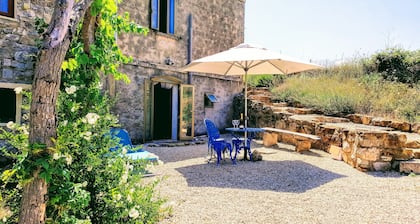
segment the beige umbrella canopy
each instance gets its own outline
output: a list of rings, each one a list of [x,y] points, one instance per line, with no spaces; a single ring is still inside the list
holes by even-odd
[[[196,72],[229,75],[244,75],[245,95],[245,129],[247,126],[247,75],[258,74],[289,74],[321,68],[321,66],[303,61],[271,51],[259,46],[251,44],[244,43],[228,50],[195,60],[183,68],[182,71]]]

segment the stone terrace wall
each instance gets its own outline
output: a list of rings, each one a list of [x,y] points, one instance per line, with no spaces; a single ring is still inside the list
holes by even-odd
[[[376,118],[369,118],[369,125],[351,122],[367,119],[360,115],[351,115],[346,118],[340,118],[327,116],[316,114],[310,109],[289,107],[285,104],[261,103],[254,95],[254,100],[250,100],[249,105],[250,125],[257,127],[271,127],[320,136],[321,140],[312,145],[313,148],[317,148],[331,153],[332,157],[336,159],[341,160],[358,169],[364,171],[398,169],[400,162],[415,159],[420,159],[420,134],[416,133],[401,131],[404,130],[411,130],[407,126],[411,127],[416,126],[402,122],[396,122],[392,121],[382,122],[376,122],[384,119]],[[290,144],[295,144],[295,140],[289,136],[280,137],[281,141]],[[371,124],[381,124],[381,126],[375,126]]]

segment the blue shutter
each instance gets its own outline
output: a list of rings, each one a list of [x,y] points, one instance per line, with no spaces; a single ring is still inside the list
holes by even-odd
[[[151,28],[154,29],[158,30],[159,28],[159,0],[151,0]]]
[[[168,30],[170,34],[174,34],[175,26],[175,0],[169,0],[168,21]]]
[[[0,0],[0,11],[6,13],[8,13],[9,9],[8,7],[9,5],[9,1],[7,0]]]

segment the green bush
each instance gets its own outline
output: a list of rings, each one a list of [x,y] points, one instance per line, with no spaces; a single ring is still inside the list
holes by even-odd
[[[369,73],[380,73],[385,80],[391,81],[395,81],[408,84],[415,84],[420,81],[420,50],[414,51],[410,51],[399,48],[388,48],[372,56],[370,60],[367,60],[365,64],[365,70]]]
[[[282,83],[285,77],[284,75],[248,75],[248,86],[253,87],[266,87],[271,88],[278,85]]]

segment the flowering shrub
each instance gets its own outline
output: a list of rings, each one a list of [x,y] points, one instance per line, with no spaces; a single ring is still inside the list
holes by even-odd
[[[112,152],[108,149],[117,147],[117,141],[111,138],[109,132],[111,126],[118,126],[118,119],[110,113],[110,108],[113,103],[101,88],[100,81],[104,71],[119,78],[128,81],[127,77],[116,69],[120,63],[130,61],[118,50],[113,33],[128,31],[141,33],[147,31],[128,22],[128,16],[121,17],[116,15],[116,8],[115,1],[108,1],[96,0],[92,6],[92,11],[97,14],[101,14],[101,22],[96,33],[96,40],[91,46],[92,50],[89,55],[85,53],[79,37],[74,38],[69,52],[63,65],[62,84],[57,107],[57,116],[58,120],[57,137],[54,141],[55,147],[47,149],[49,153],[40,155],[33,161],[28,159],[28,153],[36,153],[36,146],[28,147],[28,132],[26,126],[9,122],[6,129],[0,129],[0,139],[5,139],[14,151],[3,148],[3,153],[14,159],[13,167],[8,167],[2,172],[1,179],[3,188],[0,196],[0,222],[11,223],[17,223],[22,186],[27,182],[34,167],[40,167],[39,176],[45,179],[48,184],[47,223],[154,223],[158,221],[164,212],[161,207],[164,200],[155,195],[154,188],[158,182],[144,183],[141,178],[146,166],[145,161],[134,161],[129,159],[121,149]],[[102,49],[111,49],[106,52]]]

